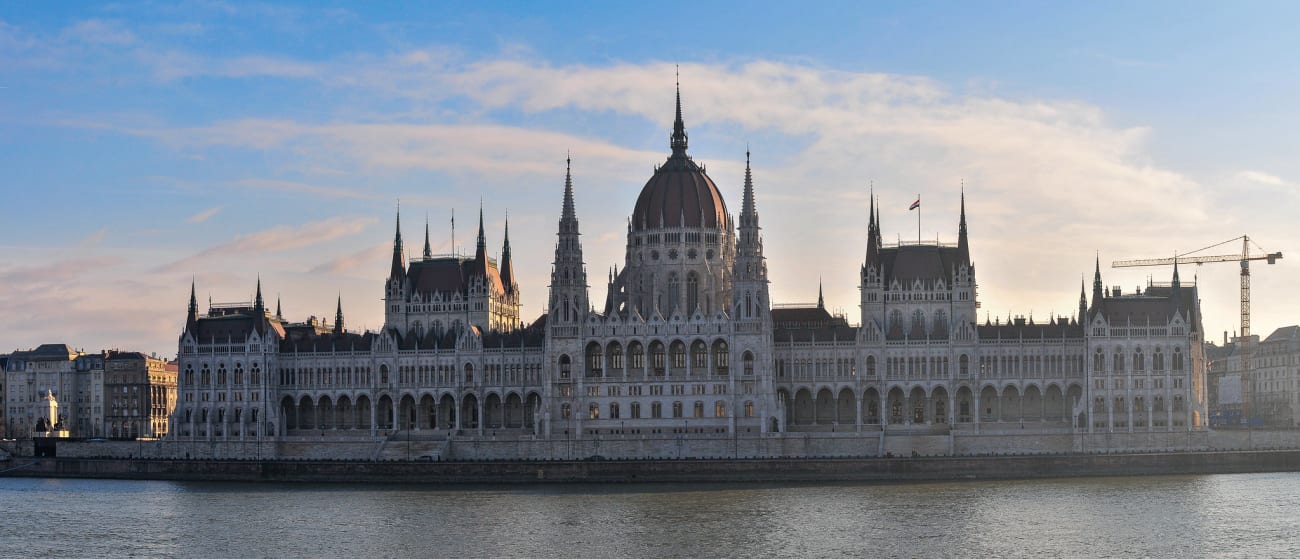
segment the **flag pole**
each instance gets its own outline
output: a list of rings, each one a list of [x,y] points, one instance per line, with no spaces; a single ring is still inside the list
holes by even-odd
[[[917,196],[917,200],[918,232],[918,245],[921,244],[921,213],[922,209],[919,203],[920,201],[920,195],[919,192]]]

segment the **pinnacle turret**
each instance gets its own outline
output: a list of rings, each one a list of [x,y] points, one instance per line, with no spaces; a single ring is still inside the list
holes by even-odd
[[[1100,264],[1099,255],[1096,256],[1092,300],[1094,306],[1100,304],[1103,298],[1103,286],[1100,271]]]
[[[427,215],[426,214],[425,235],[423,253],[423,257],[426,261],[432,259],[432,252],[430,240],[429,228],[429,224]]]
[[[504,228],[504,240],[502,250],[500,273],[503,286],[507,293],[511,293],[515,290],[516,282],[514,277],[509,235],[508,215],[507,215]]]
[[[342,334],[345,332],[344,317],[341,305],[341,293],[338,297],[335,320],[333,327],[333,334]]]
[[[401,280],[405,275],[405,257],[401,233],[400,218],[400,207],[396,216],[395,236],[393,248],[392,263],[390,273],[390,279]]]
[[[969,266],[970,262],[969,246],[967,230],[966,213],[964,193],[964,185],[961,195],[961,203],[958,240],[958,253],[962,263]]]
[[[670,139],[670,147],[672,151],[673,157],[685,157],[688,144],[688,136],[685,129],[682,113],[682,108],[680,86],[680,79],[678,75],[676,90],[676,110],[673,133]]]
[[[186,330],[192,332],[197,324],[198,317],[199,315],[196,294],[195,284],[192,279],[190,300],[189,303],[187,317],[187,325]]]

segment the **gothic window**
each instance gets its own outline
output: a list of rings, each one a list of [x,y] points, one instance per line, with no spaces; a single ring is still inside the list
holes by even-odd
[[[588,344],[586,356],[587,360],[587,377],[597,377],[602,376],[602,363],[603,355],[600,345],[596,342],[592,342]]]
[[[591,403],[589,406],[589,419],[596,420],[600,418],[600,408],[599,404],[595,403]]]
[[[1094,356],[1094,365],[1093,369],[1095,373],[1100,373],[1104,372],[1104,354],[1102,349],[1098,348]]]
[[[644,368],[644,350],[642,346],[639,342],[632,342],[629,346],[628,357],[629,355],[629,367],[635,370]]]
[[[674,401],[672,408],[673,418],[682,418],[683,414],[683,407],[682,402],[678,401]]]
[[[904,327],[903,322],[903,316],[901,310],[895,308],[890,315],[890,322],[889,327],[891,332],[894,331],[901,333]]]
[[[187,365],[184,378],[184,387],[192,387],[194,384],[194,372],[191,365]]]
[[[227,373],[226,368],[224,364],[219,364],[217,374],[217,386],[224,386],[227,382]]]
[[[571,373],[571,358],[566,354],[564,354],[559,357],[560,378],[565,379],[569,378]]]
[[[561,404],[561,415],[562,419],[566,420],[571,419],[572,414],[571,409],[571,405],[567,403]]]
[[[234,385],[242,385],[244,381],[244,372],[242,364],[236,364],[234,372]]]
[[[562,306],[563,317],[563,321],[567,322],[571,320],[570,303],[568,296],[564,296]]]
[[[752,401],[746,401],[744,404],[744,417],[749,418],[754,418],[754,405]]]
[[[1164,370],[1164,356],[1161,348],[1156,348],[1152,356],[1152,371],[1161,372]]]
[[[685,344],[679,340],[672,343],[670,352],[671,354],[673,368],[679,370],[685,369],[686,363],[686,351]]]
[[[959,358],[959,374],[964,377],[969,375],[969,356],[965,354],[961,354]]]
[[[703,341],[696,340],[692,345],[691,356],[692,366],[696,372],[705,372],[704,370],[707,366],[707,348]]]
[[[687,276],[687,304],[686,313],[694,313],[699,305],[699,279],[697,274],[692,271]]]
[[[609,368],[613,371],[620,371],[624,368],[623,359],[623,353],[622,346],[616,342],[611,342],[608,352]]]
[[[1177,372],[1182,372],[1184,368],[1183,360],[1183,356],[1181,352],[1181,348],[1175,348],[1172,359],[1172,371]]]
[[[631,419],[641,419],[641,406],[639,402],[632,402],[630,408],[630,415]]]
[[[679,309],[681,295],[680,290],[680,281],[676,273],[669,274],[668,289],[668,307],[669,315]]]
[[[874,377],[877,373],[877,366],[876,357],[873,355],[868,355],[866,358],[866,375],[870,377]]]
[[[754,357],[752,353],[747,350],[742,357],[743,365],[743,374],[747,376],[753,375]]]
[[[200,375],[201,383],[202,385],[206,386],[211,384],[211,373],[207,364],[203,364]]]
[[[618,403],[614,402],[609,404],[609,419],[620,419],[620,411]]]
[[[698,418],[704,418],[704,403],[701,401],[695,401],[693,408],[693,417]]]
[[[469,384],[474,382],[474,367],[471,363],[466,363],[464,367],[465,383]]]
[[[652,402],[651,408],[652,412],[651,417],[655,419],[662,418],[662,402]]]
[[[389,384],[389,367],[385,364],[380,364],[380,384]]]
[[[749,318],[753,316],[753,299],[752,294],[747,292],[745,295],[745,317]]]
[[[940,309],[934,314],[932,332],[941,336],[947,332],[947,324],[946,313]]]
[[[1133,370],[1138,373],[1145,371],[1145,358],[1141,348],[1140,347],[1135,349],[1135,353],[1133,359]]]
[[[728,374],[729,370],[729,350],[726,341],[722,340],[716,340],[713,345],[713,361],[714,373],[720,375]]]
[[[653,341],[650,346],[651,368],[659,375],[664,374],[665,368],[665,350],[662,342],[658,341]]]
[[[726,405],[724,401],[719,400],[715,402],[715,418],[721,418],[726,417]]]
[[[1113,372],[1118,373],[1124,372],[1124,361],[1123,354],[1117,350],[1113,357]]]

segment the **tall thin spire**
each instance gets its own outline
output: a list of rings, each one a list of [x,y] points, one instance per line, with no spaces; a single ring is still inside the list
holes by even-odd
[[[514,291],[516,284],[513,272],[509,235],[508,212],[505,219],[504,234],[504,238],[501,261],[500,274],[503,285],[508,294]]]
[[[676,91],[676,109],[673,133],[670,140],[670,146],[673,156],[679,156],[684,157],[686,154],[688,139],[683,120],[680,86],[680,73],[678,68],[677,74]]]
[[[479,224],[475,259],[480,273],[486,274],[487,266],[487,249],[484,225],[483,207],[480,201]]]
[[[335,320],[333,327],[333,332],[336,334],[342,334],[345,332],[344,317],[341,305],[341,292],[338,296]]]
[[[876,217],[876,206],[874,192],[874,184],[872,184],[869,199],[868,245],[867,247],[864,266],[870,266],[875,265],[879,255],[880,244],[879,239],[880,234],[879,227]]]
[[[1087,301],[1085,285],[1086,286],[1084,278],[1081,273],[1080,297],[1079,301],[1078,320],[1081,324],[1086,321],[1087,313]]]
[[[423,257],[426,261],[432,259],[432,253],[430,240],[428,216],[426,212],[425,237],[424,242]]]
[[[395,235],[393,247],[393,253],[390,274],[390,279],[402,279],[405,275],[405,257],[401,233],[400,218],[400,202],[399,202],[396,216]]]
[[[192,331],[197,324],[198,317],[199,315],[196,294],[195,282],[192,278],[191,292],[187,316],[187,331]]]
[[[822,279],[823,278],[819,277],[818,300],[817,304],[817,308],[821,309],[825,309],[823,291]]]
[[[277,293],[277,298],[276,317],[282,320],[283,318],[281,307],[280,297]]]
[[[742,210],[740,223],[741,227],[752,226],[758,226],[758,219],[755,201],[750,158],[751,154],[747,147],[746,156],[746,163],[744,183],[742,203]]]
[[[254,309],[260,311],[260,310],[264,309],[264,302],[262,294],[261,284],[260,279],[260,273],[257,280],[256,295],[255,294]]]
[[[561,220],[563,222],[570,220],[576,220],[576,216],[571,171],[571,156],[566,153],[566,171]]]
[[[1095,262],[1095,267],[1092,300],[1094,306],[1099,305],[1101,303],[1103,296],[1103,286],[1100,271],[1100,265],[1099,254],[1098,252]]]
[[[969,247],[966,217],[966,211],[964,193],[964,182],[963,180],[961,195],[959,228],[958,243],[958,250],[962,263],[969,265],[970,261]]]

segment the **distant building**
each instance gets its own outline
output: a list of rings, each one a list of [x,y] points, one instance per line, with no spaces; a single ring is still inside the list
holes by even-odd
[[[32,350],[13,352],[6,363],[5,394],[8,436],[15,438],[23,438],[65,432],[74,437],[90,437],[103,435],[103,368],[104,360],[102,355],[87,355],[64,344],[44,344]],[[49,410],[57,410],[57,415],[51,418]]]
[[[1230,426],[1293,427],[1300,426],[1300,326],[1280,327],[1262,341],[1255,335],[1244,341],[1252,347],[1249,370],[1243,374],[1241,362],[1241,348],[1243,339],[1225,337],[1223,346],[1212,344],[1207,345],[1207,353],[1210,357],[1211,401],[1211,416],[1217,425]],[[1243,400],[1244,394],[1251,394],[1249,402]]]
[[[107,351],[105,355],[105,370],[104,391],[105,412],[103,434],[112,437],[143,437],[156,438],[165,436],[168,431],[170,416],[176,405],[177,369],[175,364],[156,357],[137,352]]]
[[[4,387],[7,383],[7,366],[9,355],[5,354],[0,354],[0,438],[9,438],[7,427],[8,409],[6,402],[6,392]]]

